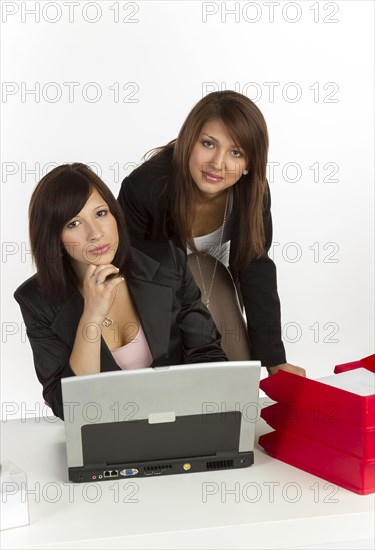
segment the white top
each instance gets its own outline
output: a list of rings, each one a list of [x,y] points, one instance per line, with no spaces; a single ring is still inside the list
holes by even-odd
[[[230,218],[233,207],[233,194],[232,189],[229,189],[229,198],[227,216],[221,247],[219,246],[221,233],[222,229],[222,225],[214,231],[208,234],[194,238],[194,243],[198,251],[206,252],[217,259],[226,266],[229,266],[230,240],[231,227]],[[192,253],[189,247],[187,247],[187,253],[188,255]]]

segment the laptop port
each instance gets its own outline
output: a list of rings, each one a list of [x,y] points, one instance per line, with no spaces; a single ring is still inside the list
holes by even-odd
[[[156,475],[160,475],[172,469],[172,465],[170,464],[163,464],[159,465],[145,466],[144,471],[145,476]]]
[[[104,478],[108,478],[117,477],[118,475],[118,470],[106,470],[108,471],[104,471],[103,474]]]
[[[125,476],[123,477],[128,477],[137,475],[139,472],[139,470],[135,468],[131,468],[133,469],[124,469],[120,471],[120,475]]]

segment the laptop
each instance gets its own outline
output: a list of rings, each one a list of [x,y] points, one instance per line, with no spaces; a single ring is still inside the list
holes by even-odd
[[[112,479],[177,474],[187,474],[203,471],[249,467],[254,461],[253,449],[256,423],[259,418],[258,396],[261,364],[257,361],[235,361],[149,368],[125,371],[114,371],[82,376],[63,378],[62,385],[69,481],[76,482],[101,481]]]

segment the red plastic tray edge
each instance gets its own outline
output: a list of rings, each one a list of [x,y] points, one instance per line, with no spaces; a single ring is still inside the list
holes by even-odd
[[[348,410],[348,414],[343,414],[340,418],[355,425],[363,425],[363,416],[370,416],[371,410],[375,408],[375,394],[368,396],[360,396],[339,388],[336,388],[295,374],[280,370],[275,374],[260,381],[260,389],[266,393],[266,395],[275,401],[295,403],[303,406],[304,397],[308,396],[308,403],[312,400],[311,396],[314,396],[315,404],[325,405],[327,400],[341,402],[345,399],[346,403],[345,410]],[[357,418],[357,422],[348,420],[348,416],[353,414],[354,410]],[[305,407],[310,409],[310,405]]]
[[[288,427],[280,426],[276,423],[272,423],[263,415],[263,411],[267,409],[273,408],[277,409],[279,405],[283,406],[283,403],[276,403],[262,409],[260,415],[263,420],[275,431],[283,433],[287,436],[290,434],[300,438],[309,440],[315,444],[318,444],[331,449],[334,451],[340,452],[362,462],[375,462],[375,456],[370,456],[358,455],[350,453],[345,451],[341,448],[329,444],[314,437],[307,437],[306,433],[304,434],[299,431],[291,429],[288,429]],[[373,426],[370,428],[364,428],[368,432],[375,432],[375,427]],[[351,427],[360,431],[364,431],[361,428],[355,425],[351,425]]]
[[[363,434],[374,432],[375,437],[375,423],[371,425],[363,425],[353,424],[343,420],[339,418],[335,418],[336,422],[341,424],[346,425],[351,429],[360,432]],[[266,409],[272,409],[270,408],[278,409],[290,405],[291,403],[279,401],[267,406],[262,408],[260,414],[261,418],[265,420],[262,414]],[[313,410],[303,406],[304,405],[298,405],[303,414],[313,414]],[[328,422],[330,418],[323,413],[319,413],[322,418],[323,423],[325,418]]]
[[[302,470],[315,476],[330,482],[338,486],[360,495],[367,495],[375,493],[375,487],[362,489],[358,489],[358,487],[352,486],[341,481],[338,481],[329,475],[323,474],[318,471],[299,463],[298,461],[294,461],[286,457],[277,454],[268,449],[263,445],[262,441],[266,440],[266,446],[267,444],[267,439],[271,439],[272,435],[277,431],[272,431],[259,437],[258,444],[271,456],[276,459],[284,462],[292,466]]]
[[[375,354],[373,354],[359,360],[343,364],[336,365],[334,369],[334,373],[337,374],[351,370],[359,368],[365,368],[371,372],[375,373]]]

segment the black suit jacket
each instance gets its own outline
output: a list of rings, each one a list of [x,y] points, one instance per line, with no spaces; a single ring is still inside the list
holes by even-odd
[[[272,366],[286,362],[285,352],[281,337],[280,303],[277,290],[276,266],[266,253],[263,257],[251,262],[237,274],[233,269],[232,263],[237,247],[239,231],[239,205],[235,193],[231,221],[230,269],[235,281],[239,287],[246,313],[249,338],[251,343],[253,358],[260,360],[264,366]],[[154,241],[171,240],[186,253],[186,245],[180,241],[175,223],[170,214],[169,207],[173,183],[170,177],[173,150],[167,150],[143,164],[123,180],[118,200],[124,212],[131,239],[136,246],[142,249],[146,241]],[[264,222],[266,241],[266,251],[268,252],[272,242],[272,224],[270,194],[264,206]]]
[[[155,244],[150,250],[151,258],[132,247],[130,271],[126,278],[130,293],[136,306],[144,332],[154,360],[152,366],[158,366],[228,360],[220,345],[220,336],[207,309],[201,303],[199,290],[187,266],[184,254],[171,243]],[[75,338],[77,326],[83,311],[84,301],[78,290],[72,288],[67,300],[60,304],[51,304],[45,300],[35,274],[22,284],[13,295],[20,306],[33,352],[35,369],[39,380],[43,386],[43,397],[51,407],[55,415],[63,419],[63,412],[61,386],[61,378],[75,375],[70,366],[69,361]],[[101,338],[101,371],[120,370],[104,340]]]

